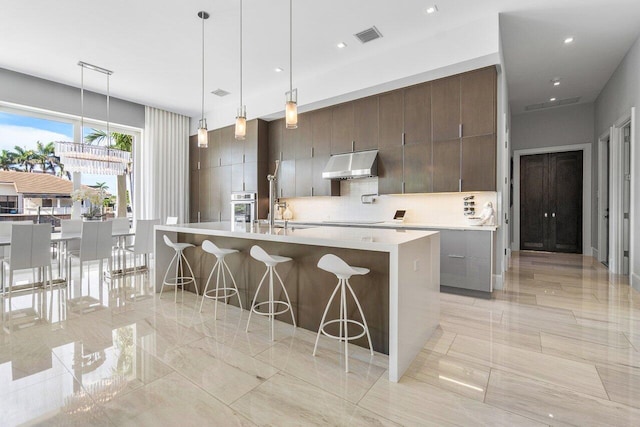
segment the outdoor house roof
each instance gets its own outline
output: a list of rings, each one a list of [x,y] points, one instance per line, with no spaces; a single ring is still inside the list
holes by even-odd
[[[44,173],[11,171],[0,171],[0,183],[13,184],[17,193],[27,197],[70,197],[70,194],[73,190],[73,182],[50,174]],[[89,187],[82,186],[84,189]]]

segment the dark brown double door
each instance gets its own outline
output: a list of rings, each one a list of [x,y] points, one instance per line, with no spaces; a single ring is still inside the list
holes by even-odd
[[[522,250],[532,250],[575,253],[582,253],[582,214],[583,184],[582,151],[573,151],[524,156],[521,157],[520,172],[520,245]]]

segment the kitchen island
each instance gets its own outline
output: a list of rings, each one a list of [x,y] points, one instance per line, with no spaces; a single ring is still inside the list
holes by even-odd
[[[352,278],[351,282],[367,318],[375,350],[389,355],[389,379],[397,382],[439,324],[440,241],[438,232],[335,227],[287,228],[273,227],[263,224],[234,224],[225,222],[156,226],[155,247],[155,261],[157,268],[155,278],[156,292],[160,291],[165,269],[175,252],[163,243],[162,235],[166,235],[175,241],[188,242],[198,245],[207,239],[222,247],[237,249],[241,252],[227,259],[239,287],[244,307],[248,308],[265,266],[249,257],[249,249],[256,243],[268,252],[293,258],[293,262],[282,264],[278,269],[291,298],[294,312],[299,326],[316,332],[323,311],[336,282],[335,276],[316,268],[317,261],[326,253],[334,253],[350,264],[370,268],[369,274]],[[187,256],[193,267],[200,292],[215,260],[198,248],[187,251]],[[279,315],[278,320],[290,322],[290,317]],[[348,308],[350,316],[355,305]]]

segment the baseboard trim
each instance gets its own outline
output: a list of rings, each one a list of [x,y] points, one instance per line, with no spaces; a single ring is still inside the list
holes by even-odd
[[[632,288],[633,288],[640,292],[640,275],[638,275],[634,273],[632,273],[630,278],[631,280],[631,284]]]
[[[472,297],[476,298],[487,299],[491,299],[491,293],[489,292],[480,291],[454,287],[440,285],[440,292],[453,294]]]
[[[493,288],[495,290],[503,290],[504,288],[503,274],[494,274],[493,276],[492,274]]]

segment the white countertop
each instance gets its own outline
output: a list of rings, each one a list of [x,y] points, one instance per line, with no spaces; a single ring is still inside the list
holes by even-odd
[[[169,231],[183,233],[251,239],[269,241],[345,248],[388,252],[405,243],[436,234],[438,232],[432,231],[410,230],[385,228],[341,227],[329,226],[300,228],[290,222],[288,228],[275,227],[271,228],[265,224],[245,224],[240,226],[234,225],[232,230],[232,222],[208,222],[206,223],[196,223],[172,225],[162,225],[156,226],[157,230]]]
[[[430,230],[437,229],[460,230],[491,231],[496,231],[498,227],[485,225],[460,225],[438,224],[412,223],[385,221],[380,222],[374,221],[350,221],[346,220],[326,221],[302,220],[293,220],[288,222],[290,224],[313,225],[327,227],[327,226],[338,227],[353,227],[374,228],[385,229]],[[277,223],[283,223],[283,221],[277,221]]]

